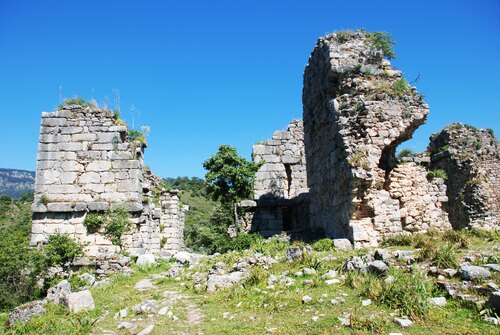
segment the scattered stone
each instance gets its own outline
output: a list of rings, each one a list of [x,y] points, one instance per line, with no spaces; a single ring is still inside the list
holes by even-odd
[[[492,271],[496,272],[500,272],[500,264],[485,264],[485,267]]]
[[[134,311],[137,315],[144,314],[155,314],[159,306],[159,303],[155,300],[145,300],[145,301],[132,307],[132,311]]]
[[[370,262],[367,266],[367,271],[376,275],[381,276],[385,276],[388,274],[389,270],[387,266],[383,261],[377,260],[376,261]]]
[[[337,277],[338,273],[337,271],[333,270],[328,270],[328,272],[327,272],[320,277],[323,279],[332,279]]]
[[[303,296],[302,298],[302,302],[303,304],[307,304],[311,302],[312,302],[313,299],[309,296],[305,295],[307,296]]]
[[[433,298],[429,298],[429,301],[430,303],[439,307],[444,307],[447,303],[446,298],[444,297],[435,297]]]
[[[285,256],[288,261],[296,260],[297,259],[301,259],[307,254],[311,254],[313,249],[309,246],[297,246],[295,247],[291,247],[287,249]]]
[[[166,315],[168,313],[169,309],[168,307],[164,307],[160,309],[157,314],[160,315]]]
[[[387,283],[393,283],[395,280],[394,276],[390,275],[388,277],[384,279],[384,282]]]
[[[459,271],[462,279],[465,280],[472,281],[480,279],[486,279],[491,277],[491,275],[490,271],[483,267],[470,265],[461,265]]]
[[[378,260],[386,262],[391,258],[390,252],[384,249],[377,249],[374,254],[375,261],[376,260]]]
[[[372,301],[371,299],[365,299],[367,300],[362,300],[362,306],[367,306],[371,305]]]
[[[134,287],[138,290],[147,290],[155,288],[154,284],[148,279],[142,279],[136,283]]]
[[[341,239],[333,239],[333,244],[336,249],[343,250],[352,250],[353,247],[351,241],[347,239],[343,238],[339,238]]]
[[[277,282],[278,282],[278,278],[274,275],[273,274],[269,275],[269,276],[267,281],[268,285],[272,285]]]
[[[76,313],[87,310],[93,310],[95,307],[94,301],[90,291],[88,290],[83,290],[83,291],[71,293],[67,295],[66,302],[65,304],[71,312]]]
[[[340,283],[341,281],[339,279],[333,278],[335,279],[331,279],[325,280],[325,284],[327,285],[331,285]]]
[[[304,274],[307,275],[314,275],[316,274],[316,270],[311,268],[304,268],[303,271]]]
[[[151,254],[143,254],[138,257],[136,263],[137,266],[142,267],[155,266],[156,264],[156,259],[155,255]]]
[[[71,293],[71,287],[70,283],[66,280],[63,280],[60,282],[55,286],[48,289],[46,298],[44,299],[47,301],[53,302],[55,304],[59,304],[64,305],[68,295]]]
[[[350,314],[345,314],[344,317],[338,317],[339,322],[340,320],[341,325],[346,326],[350,326]]]
[[[395,317],[394,320],[399,326],[404,327],[408,327],[412,325],[413,323],[412,321],[406,318],[399,318]]]
[[[149,334],[153,331],[154,327],[154,325],[150,325],[148,326],[143,330],[139,333],[137,334],[140,335],[145,335]]]
[[[494,325],[498,325],[500,324],[500,320],[498,318],[492,317],[487,317],[483,319],[486,322]]]
[[[414,252],[409,250],[397,250],[393,253],[396,258],[405,262],[408,264],[415,262],[416,258],[415,260]]]
[[[127,317],[128,313],[128,309],[126,308],[121,310],[115,314],[114,319],[122,319]]]
[[[245,278],[245,272],[236,271],[228,274],[220,275],[215,274],[209,275],[207,282],[207,292],[214,292],[218,290],[225,289],[230,287],[241,281],[241,280]]]
[[[450,278],[454,277],[457,273],[458,271],[454,269],[444,269],[440,271],[446,275],[446,276]]]
[[[89,273],[84,273],[80,275],[79,274],[78,278],[85,282],[88,286],[93,286],[96,280],[95,276]]]
[[[366,270],[366,265],[362,258],[358,256],[351,256],[348,261],[344,264],[343,269],[349,271],[355,271],[359,270],[364,271]]]
[[[136,328],[136,325],[130,322],[129,322],[124,321],[119,323],[117,328],[118,330],[125,329],[130,330]]]
[[[495,312],[500,315],[500,291],[496,291],[496,292],[491,293],[487,302],[487,305]]]
[[[28,321],[32,318],[38,315],[45,313],[44,301],[34,301],[22,305],[17,307],[9,314],[7,323],[9,327],[16,323],[22,323]]]

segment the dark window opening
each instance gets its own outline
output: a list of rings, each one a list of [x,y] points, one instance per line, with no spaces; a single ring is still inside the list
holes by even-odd
[[[292,181],[292,177],[291,164],[284,164],[286,175],[287,182],[285,196],[286,194],[286,198],[290,198]]]
[[[292,208],[287,207],[283,207],[282,209],[283,223],[283,231],[288,231],[292,229],[293,227],[293,219]]]

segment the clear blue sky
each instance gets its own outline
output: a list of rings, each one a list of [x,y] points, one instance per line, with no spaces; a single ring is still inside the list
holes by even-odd
[[[0,167],[35,170],[41,111],[51,111],[59,102],[60,86],[64,97],[79,96],[103,102],[116,88],[120,92],[122,113],[130,125],[129,107],[133,104],[140,113],[134,122],[152,127],[145,161],[160,176],[204,176],[202,162],[216,151],[220,144],[233,144],[243,156],[250,158],[252,144],[270,137],[275,130],[284,128],[293,118],[301,118],[302,74],[310,53],[318,37],[335,30],[364,28],[371,31],[389,31],[397,41],[395,65],[411,82],[419,73],[421,80],[416,85],[426,96],[431,109],[427,124],[418,129],[413,140],[402,146],[420,150],[425,148],[432,133],[455,121],[492,129],[500,136],[500,4],[499,0],[455,1],[259,1],[124,1],[49,1],[0,0],[0,141],[2,150]]]

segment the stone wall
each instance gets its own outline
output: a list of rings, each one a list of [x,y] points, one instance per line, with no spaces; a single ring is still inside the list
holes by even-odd
[[[307,166],[307,180],[310,191],[310,223],[312,227],[323,228],[329,237],[347,237],[357,246],[377,244],[384,235],[402,231],[405,224],[408,229],[413,229],[400,218],[408,213],[404,209],[404,198],[395,191],[391,194],[392,177],[397,177],[395,151],[397,146],[410,138],[415,130],[425,122],[429,109],[417,91],[402,80],[402,73],[391,68],[390,64],[381,51],[372,47],[364,32],[350,32],[341,34],[334,33],[319,39],[310,57],[304,75],[303,101],[304,137]],[[410,223],[415,227],[426,227],[427,217],[443,217],[441,229],[447,227],[440,206],[423,210],[428,214],[412,216],[417,222]],[[432,185],[424,185],[424,189],[433,189]]]
[[[143,157],[145,144],[140,141],[129,142],[128,129],[116,119],[111,111],[96,108],[73,105],[51,113],[43,113],[38,151],[34,203],[32,207],[33,215],[32,244],[45,242],[50,235],[58,232],[69,235],[87,244],[86,253],[90,256],[113,253],[121,249],[100,233],[89,233],[83,223],[88,212],[101,213],[121,207],[131,213],[134,230],[122,237],[123,248],[134,254],[159,252],[162,235],[159,230],[162,217],[171,217],[172,209],[178,199],[176,195],[164,195],[172,198],[163,206],[155,206],[152,200],[155,188],[158,197],[158,179],[144,168]],[[182,214],[176,228],[183,229]],[[177,241],[177,237],[172,238],[176,241],[167,246],[182,246]]]
[[[442,169],[447,173],[448,177],[446,181],[449,200],[447,207],[452,225],[455,229],[472,228],[500,229],[500,146],[498,140],[488,131],[459,123],[455,123],[448,126],[443,130],[431,136],[428,151],[432,153],[432,169]]]
[[[252,153],[253,161],[257,163],[264,162],[256,173],[254,181],[254,201],[243,201],[240,205],[241,212],[245,212],[241,216],[241,226],[244,231],[259,232],[266,237],[278,234],[285,230],[287,231],[301,229],[305,220],[298,217],[304,215],[300,209],[304,202],[308,191],[303,136],[303,122],[299,120],[293,120],[284,131],[276,131],[271,138],[263,143],[255,144]]]

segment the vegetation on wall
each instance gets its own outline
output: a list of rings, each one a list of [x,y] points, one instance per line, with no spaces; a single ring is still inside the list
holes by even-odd
[[[130,213],[121,207],[119,207],[113,210],[109,210],[104,213],[88,213],[85,218],[83,224],[87,228],[90,233],[96,233],[102,229],[104,235],[110,239],[114,245],[121,245],[121,236],[132,229],[132,224],[130,220]]]

